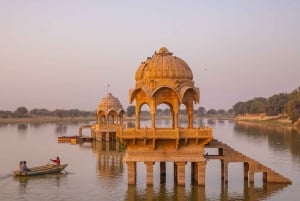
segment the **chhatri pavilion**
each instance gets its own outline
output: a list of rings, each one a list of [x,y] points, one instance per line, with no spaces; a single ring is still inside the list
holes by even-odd
[[[97,121],[96,123],[92,125],[92,132],[93,138],[97,140],[98,141],[111,141],[116,139],[116,130],[123,126],[123,120],[124,110],[118,98],[114,97],[111,93],[109,93],[103,98],[102,98],[100,102],[96,111]]]
[[[128,171],[128,184],[136,184],[136,162],[142,162],[145,164],[147,173],[147,185],[153,185],[153,165],[159,162],[160,168],[161,182],[164,182],[166,171],[166,162],[172,162],[174,165],[174,175],[175,179],[179,185],[185,185],[185,170],[187,162],[191,163],[191,177],[199,185],[205,185],[205,176],[206,160],[204,156],[204,146],[211,141],[213,136],[211,128],[194,127],[193,120],[194,103],[199,103],[200,95],[199,90],[194,84],[192,71],[185,61],[169,52],[167,48],[163,47],[151,57],[148,57],[138,68],[135,75],[136,84],[134,88],[130,90],[129,95],[130,104],[135,101],[136,121],[135,128],[120,128],[117,132],[117,137],[128,145],[123,160],[127,163]],[[171,128],[156,128],[156,112],[159,105],[165,104],[170,109],[172,116]],[[143,105],[147,105],[150,109],[151,119],[151,127],[141,128],[141,109]],[[179,113],[182,106],[185,108],[187,116],[187,127],[179,127]]]
[[[82,129],[87,128],[91,129],[92,138],[98,141],[114,141],[117,139],[125,143],[127,147],[125,151],[125,155],[123,159],[127,163],[128,179],[128,184],[135,184],[137,177],[137,163],[144,163],[146,168],[147,180],[148,185],[153,185],[153,168],[155,164],[159,165],[160,177],[160,183],[166,183],[166,166],[172,165],[174,175],[174,179],[178,185],[185,185],[186,172],[190,172],[190,177],[197,185],[205,185],[206,160],[221,160],[221,176],[222,182],[228,183],[228,164],[234,162],[239,162],[244,164],[244,179],[254,183],[254,173],[263,173],[262,181],[272,183],[292,183],[289,179],[281,175],[270,168],[251,158],[233,149],[227,145],[213,138],[212,129],[205,127],[194,127],[193,120],[194,103],[199,103],[200,97],[199,89],[194,84],[192,71],[185,61],[180,58],[175,56],[163,47],[151,57],[148,57],[138,68],[135,75],[136,85],[129,93],[129,99],[130,103],[135,102],[136,121],[134,128],[125,128],[123,124],[123,118],[124,110],[119,100],[110,93],[100,101],[99,105],[96,112],[97,116],[97,122],[91,125],[84,125],[79,128],[79,133],[82,137]],[[171,123],[169,128],[161,128],[156,125],[158,107],[162,104],[169,108],[171,115]],[[145,105],[149,107],[151,116],[151,123],[149,127],[141,127],[141,108]],[[183,107],[186,111],[186,115],[184,120],[185,124],[180,124],[179,119],[179,114]],[[218,154],[214,155],[204,154],[206,148],[218,149]],[[121,156],[117,155],[113,160],[118,162]],[[190,171],[185,171],[187,167],[191,168]],[[103,146],[107,146],[106,142]]]

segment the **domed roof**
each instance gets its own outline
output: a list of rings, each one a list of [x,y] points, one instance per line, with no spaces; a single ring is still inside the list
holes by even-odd
[[[118,98],[114,97],[111,93],[107,93],[109,94],[101,100],[98,107],[97,112],[102,111],[106,113],[112,110],[119,112],[123,110],[123,108]]]
[[[148,57],[146,61],[141,64],[136,72],[136,73],[135,77],[136,81],[143,80],[148,79],[146,80],[163,79],[171,79],[180,80],[182,79],[187,80],[191,80],[193,79],[193,75],[191,70],[186,62],[180,58],[172,55],[174,54],[170,52],[169,52],[167,48],[163,47],[159,49],[159,51],[154,53],[153,57]]]

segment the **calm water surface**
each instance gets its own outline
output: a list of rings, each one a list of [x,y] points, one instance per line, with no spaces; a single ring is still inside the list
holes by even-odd
[[[206,171],[206,187],[199,187],[191,184],[190,176],[186,176],[186,186],[178,186],[174,184],[172,163],[167,163],[167,173],[166,184],[160,184],[158,175],[159,165],[154,164],[154,186],[146,186],[146,171],[143,163],[137,163],[137,186],[127,186],[127,172],[126,165],[122,161],[123,154],[119,149],[118,143],[86,143],[74,145],[66,143],[57,143],[57,137],[63,135],[73,135],[78,133],[79,126],[86,123],[52,124],[26,124],[22,125],[14,124],[0,125],[0,201],[18,201],[59,200],[63,201],[102,200],[279,200],[294,201],[299,200],[300,194],[300,133],[291,130],[260,127],[251,125],[239,124],[229,121],[211,121],[203,120],[200,124],[212,127],[214,131],[214,137],[241,152],[259,161],[292,180],[293,185],[279,185],[263,184],[261,174],[256,174],[254,186],[243,181],[243,163],[229,163],[229,180],[227,185],[222,184],[220,177],[220,160],[208,160]],[[60,156],[63,163],[68,163],[67,172],[62,174],[19,179],[12,176],[11,171],[17,169],[20,160],[26,160],[29,167],[41,165],[48,163],[50,158]],[[186,175],[190,175],[190,164],[186,163]],[[162,126],[170,123],[162,121]],[[216,150],[206,150],[210,153]],[[148,121],[142,125],[148,125]]]

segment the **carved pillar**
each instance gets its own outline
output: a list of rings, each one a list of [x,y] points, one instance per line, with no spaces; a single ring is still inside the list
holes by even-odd
[[[172,108],[171,112],[172,116],[172,127],[174,130],[175,126],[175,114]]]
[[[180,185],[185,185],[185,162],[176,162],[177,170],[177,184]]]
[[[188,121],[188,128],[193,128],[193,107],[191,106],[187,106]]]
[[[155,129],[156,125],[155,123],[156,111],[155,99],[152,99],[150,102],[150,107],[151,121],[151,128]]]
[[[197,169],[196,167],[197,171],[196,169],[197,173],[197,184],[200,185],[205,185],[205,181],[206,167],[206,162],[204,161],[202,162],[197,162]]]
[[[127,163],[128,179],[128,184],[136,184],[136,162],[125,162]]]
[[[151,128],[155,129],[156,127],[155,123],[155,119],[156,113],[155,112],[151,112]]]
[[[123,113],[121,113],[120,116],[120,124],[122,127],[123,123]]]
[[[178,111],[174,111],[174,127],[175,129],[179,127],[178,118],[179,118],[178,115]]]
[[[147,175],[147,185],[153,185],[153,166],[154,162],[145,162]]]
[[[140,108],[138,104],[136,104],[136,124],[135,122],[136,128],[138,128],[139,130],[140,126]]]
[[[160,162],[160,182],[161,184],[166,183],[166,162]]]

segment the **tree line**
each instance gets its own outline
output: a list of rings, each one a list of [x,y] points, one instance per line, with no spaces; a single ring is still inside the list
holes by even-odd
[[[265,113],[270,116],[280,115],[284,116],[288,116],[292,122],[293,123],[297,121],[300,117],[300,87],[297,88],[290,93],[282,93],[276,94],[268,98],[258,97],[252,99],[244,102],[240,102],[236,103],[233,107],[233,111],[235,115],[254,114]]]
[[[36,108],[29,111],[26,107],[22,106],[20,106],[14,111],[6,111],[0,110],[0,118],[18,118],[37,117],[83,117],[94,116],[96,115],[94,111],[81,111],[77,109],[72,109],[68,110],[62,109],[58,109],[51,111],[47,109],[38,109]]]

